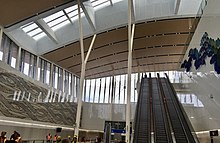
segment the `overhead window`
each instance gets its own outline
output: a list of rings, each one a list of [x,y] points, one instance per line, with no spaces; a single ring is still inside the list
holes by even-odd
[[[41,29],[37,26],[38,25],[33,22],[31,22],[21,27],[20,28],[27,34],[31,37],[36,40],[38,40],[46,35],[42,30],[43,29]]]
[[[47,17],[43,19],[52,30],[55,31],[60,28],[70,23],[70,22],[67,17],[64,13],[63,11],[60,11]]]
[[[96,11],[97,10],[108,6],[111,4],[109,0],[91,0],[92,5]]]

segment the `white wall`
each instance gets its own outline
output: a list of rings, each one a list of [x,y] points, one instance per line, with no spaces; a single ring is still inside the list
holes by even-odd
[[[220,94],[219,96],[220,90],[219,86],[220,84],[219,75],[218,75],[214,72],[215,73],[209,72],[214,70],[212,65],[208,64],[210,59],[207,59],[206,66],[203,66],[197,71],[196,72],[194,68],[192,68],[192,72],[196,73],[197,72],[202,72],[202,76],[193,76],[194,83],[190,86],[189,87],[193,93],[195,93],[202,102],[204,104],[204,108],[187,108],[185,107],[187,113],[189,117],[193,117],[195,118],[190,118],[191,121],[195,129],[195,130],[200,131],[218,129],[220,128]],[[186,59],[188,55],[188,52],[190,48],[200,48],[199,44],[202,36],[205,32],[207,32],[211,38],[215,39],[220,38],[220,8],[219,10],[220,1],[218,0],[208,0],[207,6],[205,8],[203,12],[205,12],[204,13],[199,23],[191,42],[187,51],[184,59]],[[201,139],[201,143],[209,143],[210,139],[208,134],[203,134],[199,135],[199,137]],[[216,137],[213,142],[220,142],[220,137]],[[210,98],[210,95],[214,96],[212,97],[214,98]]]
[[[104,131],[104,127],[105,121],[125,121],[126,111],[125,113],[126,105],[122,104],[114,104],[112,105],[108,104],[90,103],[83,103],[83,108],[81,128],[91,130],[95,130]],[[131,121],[133,121],[136,107],[136,104],[132,103],[131,104]]]

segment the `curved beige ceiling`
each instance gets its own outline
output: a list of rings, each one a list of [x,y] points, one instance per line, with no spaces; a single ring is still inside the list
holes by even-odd
[[[153,71],[176,70],[180,68],[180,64],[198,23],[199,19],[200,18],[189,17],[185,18],[165,19],[158,20],[148,21],[136,24],[134,39],[133,52],[133,59],[132,72],[137,72],[139,71],[144,72]],[[124,26],[104,32],[98,34],[86,67],[86,78],[94,78],[107,76],[115,74],[115,75],[127,73],[127,58],[128,54],[127,41],[127,28],[128,27]],[[80,52],[79,41],[47,53],[42,56],[47,59],[57,64],[78,75],[80,75],[81,65],[81,56]],[[85,54],[87,52],[89,45],[91,41],[92,37],[84,39]]]

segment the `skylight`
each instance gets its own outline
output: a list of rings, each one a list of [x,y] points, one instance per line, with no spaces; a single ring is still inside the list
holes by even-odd
[[[52,30],[55,31],[60,28],[64,26],[65,25],[69,24],[70,22],[67,17],[64,13],[63,11],[60,11],[47,17],[43,19]],[[70,8],[71,10],[71,7]]]
[[[66,13],[69,13],[73,11],[77,10],[78,6],[76,5],[69,7],[65,9]]]
[[[31,37],[36,40],[38,40],[44,36],[47,35],[41,30],[43,29],[41,29],[37,26],[38,25],[33,22],[31,22],[21,27],[20,28],[27,34]]]
[[[77,11],[78,6],[76,5],[69,7],[44,18],[43,19],[48,26],[54,31],[68,24],[70,24],[70,22],[69,19],[72,21],[74,21],[78,19],[78,9]],[[22,30],[31,37],[36,40],[40,39],[41,38],[46,35],[38,25],[33,22],[31,22],[21,27]],[[110,0],[90,0],[95,11],[96,10],[109,6],[111,4]],[[80,9],[81,13],[81,17],[84,17],[85,15],[81,7]],[[124,0],[112,0],[113,4],[119,2]],[[68,16],[69,18],[68,20]]]
[[[91,0],[92,5],[96,11],[97,10],[108,6],[111,4],[109,0]]]
[[[68,8],[67,8],[64,10],[72,21],[74,21],[78,19],[78,7],[79,6],[76,5],[72,6]],[[81,17],[84,17],[85,16],[83,11],[81,7],[80,9],[81,13]]]

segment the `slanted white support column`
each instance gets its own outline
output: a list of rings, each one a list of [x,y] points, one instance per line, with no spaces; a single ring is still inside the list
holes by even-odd
[[[138,99],[140,87],[140,69],[138,65],[138,77],[136,85],[137,97]]]
[[[30,101],[31,93],[29,92],[28,96],[27,101]]]
[[[54,90],[52,87],[51,93],[48,97],[48,102],[52,102],[54,93],[55,88]]]
[[[131,78],[132,62],[132,51],[133,39],[135,26],[134,23],[132,29],[131,28],[131,0],[128,0],[128,68],[127,85],[127,96],[126,113],[126,142],[129,143],[130,143],[130,124],[131,112],[130,108],[131,108],[130,102],[131,94]],[[132,32],[130,31],[132,30]]]
[[[4,29],[1,25],[0,27],[0,48],[2,46],[1,44],[2,42],[2,38]],[[4,57],[5,55],[3,50],[2,61],[4,61]]]
[[[64,92],[62,92],[62,97],[61,102],[65,102],[66,93]]]
[[[19,46],[17,57],[16,62],[16,68],[19,72],[20,67],[21,53],[21,47]]]
[[[57,94],[57,90],[54,90],[54,96],[52,102],[55,102],[56,100]]]
[[[66,97],[66,102],[69,102],[69,94],[67,92]]]
[[[83,37],[83,32],[81,19],[80,4],[80,0],[77,0],[78,4],[78,9],[79,23],[80,39],[81,55],[82,64],[81,69],[80,85],[80,89],[79,94],[77,100],[78,103],[77,108],[76,122],[75,126],[75,130],[74,135],[76,135],[78,138],[79,131],[80,119],[81,113],[82,99],[84,84],[85,73],[86,65],[88,59],[92,48],[96,37],[96,34],[94,35],[92,40],[88,51],[85,60],[84,58],[84,54]]]
[[[41,96],[42,96],[42,92],[40,92],[38,96],[37,102],[41,102],[43,100],[40,100]]]
[[[17,97],[16,101],[19,101],[21,95],[21,91],[19,91]]]
[[[49,88],[46,98],[45,97],[44,102],[48,102],[51,90]]]
[[[49,85],[51,88],[52,90],[53,86],[53,75],[54,69],[53,71],[54,64],[52,62],[51,66],[51,70],[50,75]]]
[[[63,74],[62,78],[63,76],[62,81],[62,91],[65,92],[65,70],[63,68]]]
[[[25,91],[24,90],[21,98],[21,101],[23,101],[25,95]]]
[[[0,26],[0,47],[1,45],[3,33],[3,27]]]
[[[62,91],[59,91],[58,100],[58,102],[61,102]]]
[[[38,80],[38,73],[39,61],[39,56],[37,56],[36,71],[35,74],[36,72],[35,79],[36,80]]]
[[[17,95],[17,91],[14,91],[13,101],[14,100],[15,102]]]
[[[71,100],[73,103],[76,96],[75,92],[76,92],[75,82],[76,78],[75,76],[72,76],[72,93],[71,98],[72,96]]]

